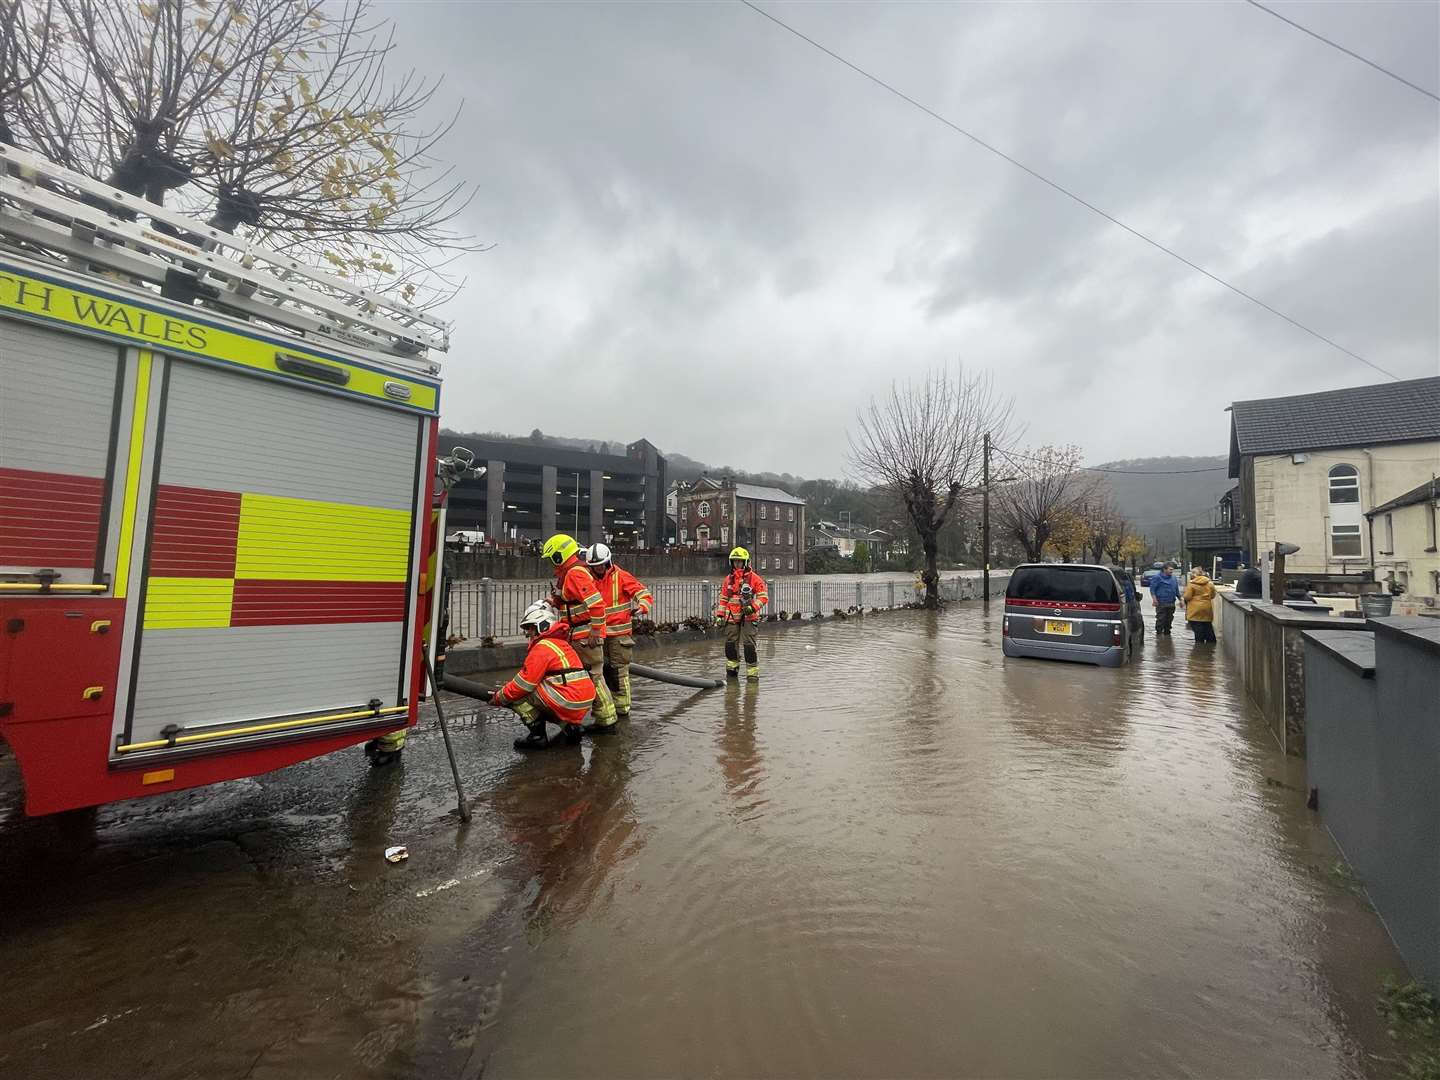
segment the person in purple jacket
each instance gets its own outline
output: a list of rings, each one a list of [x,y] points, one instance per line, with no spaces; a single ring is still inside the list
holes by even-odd
[[[1170,636],[1176,604],[1180,593],[1178,580],[1173,573],[1173,564],[1166,563],[1159,574],[1152,577],[1150,584],[1151,600],[1156,613],[1155,630],[1157,635]]]

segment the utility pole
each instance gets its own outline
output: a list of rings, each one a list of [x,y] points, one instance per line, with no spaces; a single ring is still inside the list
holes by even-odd
[[[990,556],[991,552],[990,531],[990,462],[991,436],[987,431],[983,437],[983,452],[982,459],[983,481],[982,506],[982,558],[983,602],[988,605],[990,598]]]

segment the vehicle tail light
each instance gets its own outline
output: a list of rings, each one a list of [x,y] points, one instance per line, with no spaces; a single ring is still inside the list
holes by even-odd
[[[1113,635],[1113,643],[1117,645],[1121,643],[1122,637],[1122,629],[1121,624],[1117,622],[1112,625]]]
[[[1010,626],[1009,617],[1004,617],[1002,624],[1002,636],[1010,636]]]

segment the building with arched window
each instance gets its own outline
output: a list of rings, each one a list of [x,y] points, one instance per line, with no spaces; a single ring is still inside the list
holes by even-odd
[[[1231,407],[1229,474],[1239,481],[1236,506],[1242,546],[1258,557],[1277,542],[1298,544],[1300,550],[1287,558],[1287,573],[1319,579],[1395,580],[1395,570],[1409,571],[1403,564],[1428,554],[1402,552],[1374,532],[1370,515],[1383,504],[1416,490],[1440,473],[1440,380],[1440,376],[1288,397],[1235,402]]]

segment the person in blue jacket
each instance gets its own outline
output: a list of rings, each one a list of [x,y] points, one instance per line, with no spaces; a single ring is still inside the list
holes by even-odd
[[[1151,600],[1156,613],[1155,630],[1157,635],[1170,636],[1176,604],[1180,593],[1179,581],[1173,574],[1173,564],[1166,563],[1159,574],[1152,577],[1150,584]]]

